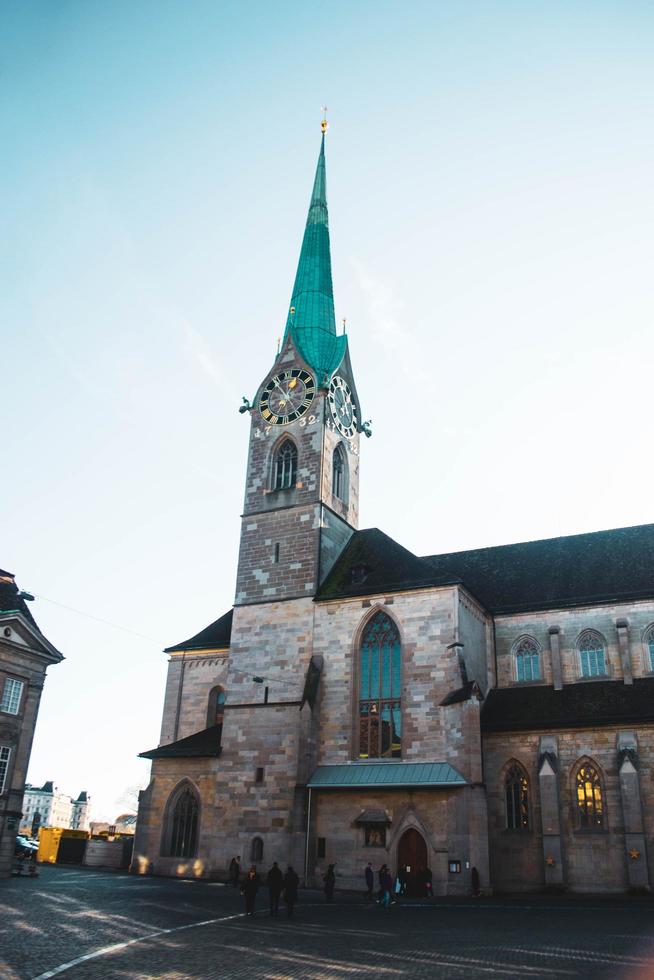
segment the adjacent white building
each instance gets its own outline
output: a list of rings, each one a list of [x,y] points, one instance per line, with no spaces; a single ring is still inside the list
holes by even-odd
[[[21,823],[21,831],[27,833],[36,833],[40,827],[56,827],[66,829],[89,830],[90,796],[83,790],[75,799],[61,792],[52,781],[46,781],[42,787],[26,785],[23,803],[23,815]]]

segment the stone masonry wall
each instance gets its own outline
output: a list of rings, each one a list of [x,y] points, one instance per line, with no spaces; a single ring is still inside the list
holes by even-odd
[[[525,633],[537,640],[541,650],[541,673],[545,683],[552,684],[552,667],[549,628],[558,626],[564,684],[570,684],[581,680],[580,664],[575,644],[580,633],[586,629],[593,629],[602,634],[607,644],[608,678],[619,679],[623,677],[616,624],[619,619],[626,619],[629,625],[629,650],[632,675],[636,677],[651,673],[648,653],[643,642],[645,629],[654,621],[654,602],[645,601],[633,603],[618,603],[589,607],[518,614],[496,617],[496,639],[498,674],[498,686],[503,687],[516,683],[515,665],[512,650],[514,642]]]
[[[553,731],[558,747],[558,772],[559,806],[563,838],[564,886],[574,891],[624,891],[627,887],[627,863],[630,859],[625,840],[623,810],[618,773],[618,735],[625,727],[608,726],[599,730]],[[488,804],[491,877],[497,890],[505,891],[541,889],[544,885],[544,861],[538,775],[539,745],[542,731],[510,734],[498,733],[484,736],[484,765]],[[600,831],[586,831],[577,829],[574,779],[577,767],[583,759],[590,759],[598,768],[602,779],[607,829]],[[654,791],[652,777],[654,770],[654,727],[642,727],[635,731],[638,747],[638,778],[642,800],[647,854],[642,854],[634,860],[647,861],[647,855],[654,855]],[[504,775],[509,762],[516,759],[525,769],[529,780],[530,830],[507,830],[506,825],[506,807],[504,793]]]

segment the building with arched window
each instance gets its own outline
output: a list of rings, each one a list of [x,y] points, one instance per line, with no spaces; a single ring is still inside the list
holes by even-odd
[[[336,862],[339,885],[359,889],[366,862],[410,868],[408,889],[419,895],[428,868],[435,895],[468,895],[476,868],[483,891],[557,889],[612,891],[650,888],[649,854],[654,853],[654,790],[648,771],[654,744],[654,525],[442,554],[414,554],[376,528],[359,529],[359,463],[371,427],[361,409],[346,334],[335,329],[323,135],[299,260],[278,355],[243,414],[249,421],[249,445],[233,608],[190,638],[167,648],[169,663],[159,746],[141,754],[153,761],[150,785],[141,795],[133,868],[134,872],[225,877],[232,857],[295,866],[307,882],[319,882],[328,864]]]

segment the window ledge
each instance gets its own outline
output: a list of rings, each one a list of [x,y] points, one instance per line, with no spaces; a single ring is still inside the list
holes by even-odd
[[[523,837],[533,837],[534,831],[531,827],[523,828],[508,828],[504,827],[502,831],[502,835],[514,837],[518,836]]]
[[[601,675],[590,676],[582,675],[577,675],[575,683],[589,683],[610,680],[614,679],[608,672]]]
[[[582,837],[587,836],[607,836],[609,832],[608,828],[577,828],[573,831],[574,835]]]

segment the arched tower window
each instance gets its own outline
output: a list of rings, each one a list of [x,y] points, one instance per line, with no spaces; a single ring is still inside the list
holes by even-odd
[[[369,622],[363,633],[359,658],[359,758],[399,758],[401,754],[401,647],[399,633],[393,621],[383,612],[378,612]]]
[[[257,863],[263,861],[263,853],[264,847],[262,837],[256,837],[252,839],[251,848],[251,855],[250,859],[252,863]]]
[[[163,851],[167,856],[187,858],[195,857],[197,853],[199,822],[199,801],[196,791],[189,783],[185,783],[172,794],[168,802],[165,826],[165,842]]]
[[[335,497],[344,502],[347,502],[347,464],[343,447],[340,443],[334,450],[332,464],[332,492]]]
[[[525,772],[518,763],[512,763],[506,773],[504,787],[505,791],[506,811],[506,825],[508,829],[529,829],[529,783]]]
[[[293,442],[289,439],[284,439],[275,454],[273,463],[272,490],[288,489],[295,486],[297,479],[297,465],[298,457],[297,450]]]
[[[210,691],[208,699],[207,720],[207,727],[223,724],[226,697],[223,687],[217,686]]]
[[[515,661],[516,677],[519,682],[541,680],[539,649],[536,641],[531,637],[525,636],[520,639],[515,648]]]
[[[575,781],[577,816],[577,824],[580,829],[603,829],[605,825],[605,815],[602,785],[599,773],[595,767],[589,762],[585,762],[577,769]]]
[[[650,671],[654,671],[654,623],[648,627],[645,633],[644,640],[649,659],[648,661],[647,668]]]
[[[577,642],[577,646],[579,653],[582,677],[606,676],[607,672],[605,643],[600,634],[592,630],[586,630],[580,636]]]

